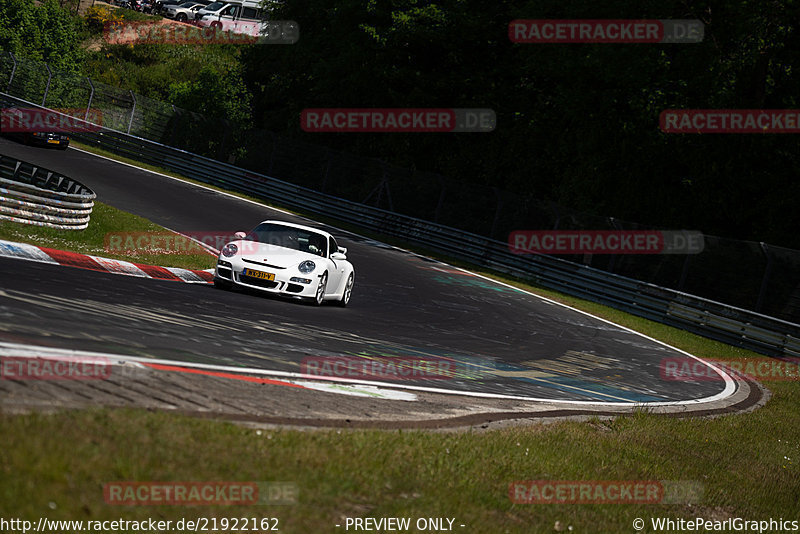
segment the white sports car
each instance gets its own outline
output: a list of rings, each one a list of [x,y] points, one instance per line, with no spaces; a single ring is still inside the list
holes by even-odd
[[[342,307],[349,303],[354,283],[354,268],[345,256],[347,249],[339,247],[333,236],[326,232],[310,227],[284,222],[268,220],[262,222],[247,234],[240,232],[235,233],[236,240],[228,243],[221,249],[214,275],[215,287],[226,289],[236,286],[250,288],[280,295],[307,298],[319,306],[325,301],[335,301]]]

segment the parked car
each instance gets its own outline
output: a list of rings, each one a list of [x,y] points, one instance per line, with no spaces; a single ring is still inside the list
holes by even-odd
[[[346,257],[347,248],[339,247],[334,237],[326,232],[312,227],[272,220],[262,222],[249,233],[239,232],[235,234],[236,239],[223,246],[219,255],[214,277],[214,286],[224,289],[235,287],[248,288],[279,295],[307,299],[319,306],[325,301],[334,301],[343,307],[349,303],[354,283],[354,268]]]
[[[179,5],[185,2],[187,0],[155,0],[153,4],[152,11],[153,14],[162,14],[166,8],[171,5]]]
[[[182,4],[166,6],[163,11],[164,16],[171,19],[184,22],[190,20],[194,20],[195,13],[200,9],[206,6],[206,4],[195,1],[189,1]]]

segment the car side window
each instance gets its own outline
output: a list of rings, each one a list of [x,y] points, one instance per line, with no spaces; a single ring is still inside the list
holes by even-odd
[[[338,246],[334,238],[331,236],[329,239],[329,254],[332,254],[337,252],[338,250]]]

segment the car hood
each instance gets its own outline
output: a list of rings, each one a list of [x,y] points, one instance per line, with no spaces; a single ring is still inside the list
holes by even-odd
[[[241,258],[282,268],[289,268],[294,267],[303,261],[308,260],[319,262],[323,260],[321,256],[274,245],[245,240],[238,240],[231,242],[237,246],[239,250],[238,254]]]

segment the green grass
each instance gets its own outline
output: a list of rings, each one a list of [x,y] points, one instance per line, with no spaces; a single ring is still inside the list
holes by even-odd
[[[95,202],[88,228],[80,231],[67,231],[0,220],[0,239],[31,244],[43,247],[69,251],[146,264],[193,269],[211,269],[215,263],[215,257],[196,246],[190,251],[187,246],[185,254],[180,250],[174,250],[178,253],[159,253],[154,250],[141,249],[135,246],[135,242],[128,242],[129,246],[125,246],[125,237],[117,247],[110,236],[131,233],[135,235],[160,236],[172,235],[169,231],[141,217],[117,209],[99,202]]]
[[[280,518],[283,532],[332,532],[342,516],[454,517],[470,527],[463,532],[550,532],[556,520],[575,526],[576,532],[628,532],[632,518],[656,516],[722,518],[732,516],[753,518],[790,517],[800,501],[798,462],[800,455],[800,396],[796,384],[778,384],[772,402],[752,414],[710,419],[670,419],[641,413],[608,421],[564,422],[481,433],[447,433],[384,431],[299,431],[280,429],[257,430],[230,424],[135,410],[87,410],[48,415],[0,416],[3,452],[0,456],[0,517],[83,519],[272,516]],[[299,499],[296,505],[265,507],[235,507],[111,506],[103,503],[103,483],[121,481],[292,481],[299,486]],[[695,481],[703,484],[704,497],[690,505],[600,505],[512,504],[506,494],[511,481],[534,480],[640,480]]]
[[[800,499],[800,383],[769,382],[772,399],[755,412],[711,418],[670,418],[642,412],[609,420],[564,421],[485,432],[332,431],[258,430],[230,424],[133,409],[97,409],[50,414],[0,415],[0,517],[83,519],[170,519],[204,517],[279,517],[281,532],[345,532],[333,526],[347,517],[456,517],[457,532],[514,533],[553,532],[556,520],[578,532],[633,532],[632,519],[657,517],[721,519],[740,517],[757,520],[773,518],[797,519]],[[103,500],[104,483],[124,481],[291,481],[300,488],[299,501],[296,505],[265,507],[108,506]],[[695,481],[705,490],[699,502],[675,505],[595,505],[512,504],[507,495],[509,483],[520,480],[644,480]],[[702,357],[730,360],[760,357],[752,353],[583,300],[532,287],[518,281],[504,281],[603,317]]]

